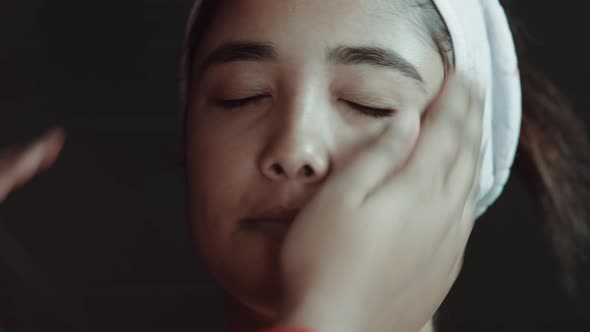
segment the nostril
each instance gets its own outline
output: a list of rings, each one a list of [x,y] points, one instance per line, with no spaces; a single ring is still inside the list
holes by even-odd
[[[314,175],[314,172],[311,166],[307,165],[305,165],[304,168],[304,174],[306,177]]]
[[[284,171],[282,167],[278,164],[274,164],[272,167],[273,171],[278,174],[280,175],[284,174]]]

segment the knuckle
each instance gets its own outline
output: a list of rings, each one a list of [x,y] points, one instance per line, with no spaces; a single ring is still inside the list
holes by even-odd
[[[450,279],[453,283],[459,276],[464,262],[464,256],[462,252],[461,252],[454,265],[450,274]]]

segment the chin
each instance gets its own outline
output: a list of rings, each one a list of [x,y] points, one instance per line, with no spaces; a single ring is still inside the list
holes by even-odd
[[[254,273],[251,271],[220,271],[213,275],[228,296],[230,296],[237,302],[246,309],[267,320],[274,320],[278,318],[283,296],[278,275],[274,274],[259,278],[259,273]]]
[[[209,272],[227,294],[249,310],[269,320],[277,319],[282,304],[283,292],[281,285],[279,262],[279,256],[282,240],[282,236],[276,234],[269,234],[247,230],[237,230],[230,236],[215,242],[214,237],[204,234],[197,236],[199,252]]]

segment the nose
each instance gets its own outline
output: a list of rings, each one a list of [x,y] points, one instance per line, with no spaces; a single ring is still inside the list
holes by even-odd
[[[261,171],[265,177],[273,181],[290,181],[295,180],[299,182],[310,183],[314,183],[321,182],[327,175],[330,165],[330,160],[328,152],[320,135],[314,135],[308,131],[299,129],[283,130],[269,140],[266,151],[264,152],[260,162]]]

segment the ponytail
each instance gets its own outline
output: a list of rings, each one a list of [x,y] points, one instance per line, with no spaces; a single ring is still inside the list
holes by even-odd
[[[525,64],[520,67],[523,92],[523,117],[520,140],[513,169],[524,182],[526,187],[542,210],[545,231],[549,238],[561,267],[563,284],[568,291],[573,292],[578,290],[587,260],[587,247],[590,236],[590,147],[582,121],[573,113],[570,105],[551,82],[538,70]]]
[[[516,20],[510,19],[521,63],[520,67],[523,98],[523,113],[521,133],[513,170],[523,181],[527,189],[542,212],[544,229],[554,250],[560,267],[563,285],[568,292],[573,293],[581,290],[588,259],[588,245],[590,237],[590,146],[586,130],[582,120],[573,111],[571,105],[550,80],[538,69],[527,63],[522,32],[517,31]]]

